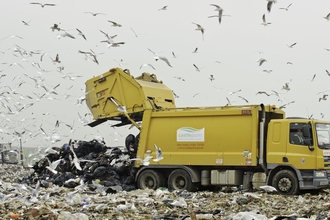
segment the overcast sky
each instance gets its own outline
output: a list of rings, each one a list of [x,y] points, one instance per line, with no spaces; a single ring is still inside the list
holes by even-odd
[[[330,12],[330,1],[293,0],[289,1],[279,0],[267,11],[267,0],[187,1],[153,1],[149,0],[129,1],[80,1],[76,0],[68,1],[41,2],[55,5],[42,7],[30,1],[2,1],[0,44],[0,95],[0,142],[12,142],[15,146],[19,145],[14,133],[26,132],[22,135],[23,147],[40,147],[60,146],[72,139],[90,140],[98,136],[104,137],[108,146],[124,145],[125,136],[130,133],[137,134],[137,129],[128,130],[128,126],[121,128],[111,128],[111,121],[93,128],[87,127],[80,120],[79,115],[88,121],[92,120],[86,104],[77,102],[84,94],[86,80],[103,73],[114,67],[128,68],[133,76],[138,76],[143,72],[153,73],[179,96],[175,99],[177,107],[194,106],[220,106],[228,104],[228,99],[232,105],[250,104],[274,104],[278,106],[286,105],[284,109],[288,116],[294,116],[330,119],[329,100],[319,99],[330,92],[329,84],[330,77],[325,70],[330,70],[330,22],[325,18]],[[108,39],[101,31],[111,36],[116,35],[114,42],[126,42],[118,47],[110,47],[103,41]],[[219,14],[211,4],[218,5],[224,10],[220,25],[217,17],[208,17]],[[148,48],[169,60],[171,67],[161,60],[155,61],[153,55]],[[91,57],[77,52],[80,51],[95,51],[99,65]],[[52,137],[57,119],[60,123],[55,134],[56,143],[52,143],[47,136]],[[204,29],[204,34],[195,28],[200,24]],[[87,40],[78,34],[77,28],[82,31]],[[148,66],[140,68],[145,63],[153,65],[156,70]],[[60,31],[50,29],[57,23]],[[118,23],[122,27],[115,27],[109,20]],[[263,25],[262,15],[265,15],[267,25]],[[260,65],[257,61],[262,58],[267,60]],[[61,36],[66,32],[75,38]],[[74,131],[64,124],[74,125]],[[48,135],[40,133],[40,126]],[[58,53],[60,62],[54,62]],[[282,89],[287,84],[290,90]],[[212,74],[215,80],[209,80]],[[268,94],[256,94],[260,91]],[[165,6],[167,10],[159,10]],[[91,13],[100,13],[95,16]],[[197,53],[192,52],[197,48]]]

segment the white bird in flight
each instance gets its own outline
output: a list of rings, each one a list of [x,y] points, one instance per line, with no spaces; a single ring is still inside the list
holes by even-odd
[[[80,31],[77,27],[76,30],[77,30],[79,35],[80,35],[86,40],[87,40],[85,36],[82,31]]]
[[[204,40],[204,33],[205,29],[199,24],[192,22],[193,24],[197,25],[197,28],[194,30],[201,31],[203,40]]]
[[[63,37],[68,37],[74,39],[75,39],[75,37],[67,32],[63,32],[65,33],[59,34],[55,37],[58,39],[59,39]]]
[[[261,24],[265,26],[267,26],[268,24],[272,24],[266,21],[266,19],[265,14],[263,14],[262,19],[263,22]]]
[[[267,60],[263,58],[261,58],[258,60],[256,61],[259,62],[259,66],[260,66],[265,62],[267,62]]]
[[[149,66],[150,67],[155,70],[156,70],[154,66],[148,63],[145,63],[141,65],[140,68],[141,69],[143,67]]]
[[[292,3],[290,4],[285,8],[278,8],[281,9],[288,11],[289,7],[293,4]]]
[[[73,148],[72,144],[70,144],[70,150],[73,154],[72,162],[73,162],[75,166],[78,170],[82,170],[81,166],[80,165],[80,161],[76,155]]]
[[[270,14],[271,10],[273,3],[276,3],[276,0],[266,0],[268,1],[267,6],[267,10]]]
[[[156,150],[156,159],[155,159],[152,161],[158,162],[159,162],[159,161],[164,159],[162,154],[162,150],[158,147],[157,146],[155,143],[154,146]]]
[[[221,24],[221,19],[223,15],[222,16],[223,10],[219,5],[213,4],[209,4],[212,6],[216,7],[215,10],[216,11],[218,11],[218,15],[209,16],[208,18],[214,17],[218,17],[219,24]]]
[[[192,65],[195,67],[196,71],[200,72],[200,69],[194,64]]]
[[[289,83],[285,83],[285,85],[281,88],[288,91],[290,90]]]
[[[33,2],[29,4],[36,4],[41,6],[42,8],[46,6],[57,6],[54,4],[50,4],[48,3],[44,4],[36,2]]]
[[[113,24],[111,25],[114,27],[122,27],[122,25],[110,20],[107,21]]]
[[[98,13],[88,12],[84,12],[87,13],[92,14],[93,16],[102,15],[106,15],[103,13]]]
[[[165,62],[168,66],[172,67],[169,61],[166,57],[162,56],[159,56],[159,55],[148,48],[148,50],[154,54],[154,58],[157,62],[159,59]]]
[[[162,8],[158,9],[158,11],[163,10],[167,10],[168,5],[167,7],[167,5],[163,6]]]
[[[324,17],[328,22],[330,19],[330,12],[328,15]]]
[[[297,43],[296,42],[290,45],[288,45],[289,48],[293,48],[293,45],[294,47]]]
[[[147,166],[151,163],[149,161],[154,157],[152,156],[147,156],[147,157],[143,159],[143,160],[139,158],[134,158],[130,160],[138,160],[142,162],[143,166]]]
[[[54,174],[57,174],[58,172],[56,169],[59,164],[60,164],[61,160],[62,159],[59,159],[53,162],[52,163],[48,157],[46,157],[48,164],[49,165],[45,167]]]

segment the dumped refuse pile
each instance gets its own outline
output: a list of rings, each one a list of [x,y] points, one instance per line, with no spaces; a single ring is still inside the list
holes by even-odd
[[[36,162],[35,163],[32,168],[34,172],[20,180],[19,183],[24,183],[31,186],[39,185],[47,188],[53,184],[59,186],[70,188],[74,188],[80,184],[84,184],[88,186],[90,190],[94,191],[99,185],[104,186],[104,191],[112,193],[121,190],[130,191],[136,189],[134,180],[135,170],[133,166],[133,162],[130,158],[130,151],[127,151],[118,147],[107,147],[104,142],[100,142],[94,139],[90,141],[71,141],[61,147],[53,147],[44,158]],[[128,150],[132,146],[128,145]]]

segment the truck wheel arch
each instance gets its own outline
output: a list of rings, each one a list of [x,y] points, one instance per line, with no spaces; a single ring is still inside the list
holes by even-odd
[[[296,194],[299,192],[300,186],[300,182],[302,178],[301,175],[301,173],[292,167],[290,166],[279,166],[271,170],[267,178],[267,185],[271,185],[277,188],[274,184],[273,184],[275,180],[274,178],[278,178],[281,175],[285,175],[289,177],[291,176],[293,178],[288,178],[290,179],[294,182],[296,182],[296,187],[297,189],[293,189],[293,193]],[[293,186],[294,188],[295,188],[295,186]],[[286,194],[284,193],[283,193],[281,194]]]

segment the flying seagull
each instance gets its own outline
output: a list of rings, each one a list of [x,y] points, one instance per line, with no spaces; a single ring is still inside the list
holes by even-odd
[[[54,63],[57,63],[55,62],[60,63],[62,62],[59,60],[59,54],[57,54],[55,58],[56,59],[53,59],[51,58]]]
[[[285,8],[278,8],[281,9],[288,11],[289,7],[293,4],[292,3],[290,4]]]
[[[267,69],[263,70],[263,72],[266,72],[268,74],[272,72],[272,70],[265,70]]]
[[[267,60],[263,58],[261,58],[258,60],[256,61],[259,62],[259,66],[260,66],[265,62],[267,62]]]
[[[272,23],[267,22],[265,16],[265,14],[263,14],[262,19],[263,22],[261,24],[265,26],[267,26],[267,25]]]
[[[166,6],[161,7],[163,8],[158,9],[158,11],[163,10],[167,10],[167,6],[168,8],[167,4]]]
[[[319,98],[319,103],[321,100],[325,100],[323,101],[327,100],[328,94],[324,94],[323,96]]]
[[[115,27],[122,27],[122,25],[117,23],[113,21],[108,20],[108,22],[112,23],[112,26]]]
[[[296,42],[290,45],[288,45],[289,48],[293,48],[293,45],[294,47],[297,43]]]
[[[285,85],[281,88],[288,91],[290,90],[289,83],[285,83]]]
[[[170,63],[166,57],[162,56],[160,56],[148,48],[148,50],[154,54],[154,58],[157,62],[159,59],[165,62],[168,66],[172,67]]]
[[[194,64],[192,65],[195,67],[196,71],[200,72],[200,69]]]
[[[56,169],[57,167],[60,163],[62,159],[59,159],[53,162],[52,163],[48,157],[46,157],[48,164],[49,165],[45,167],[54,174],[57,174],[58,172]]]
[[[130,160],[138,160],[142,162],[143,166],[147,166],[151,163],[149,161],[154,157],[152,156],[148,156],[142,160],[141,158],[133,158]]]
[[[145,63],[141,65],[140,68],[141,69],[143,67],[149,66],[153,69],[156,70],[154,66],[148,63]]]
[[[260,94],[264,94],[268,96],[269,96],[271,95],[264,91],[258,91],[256,94],[256,95]]]
[[[271,10],[273,3],[276,3],[276,0],[266,0],[268,1],[267,6],[267,10],[270,14]]]
[[[173,58],[177,58],[174,52],[172,51]]]
[[[23,38],[17,35],[12,35],[2,38],[2,40],[9,38],[16,38],[23,39]]]
[[[313,82],[316,76],[316,74],[314,74],[311,80],[311,82]]]
[[[64,33],[57,35],[56,38],[60,39],[62,37],[68,37],[72,39],[74,39],[76,38],[67,32],[64,32]]]
[[[79,35],[80,35],[86,40],[87,40],[84,34],[77,28],[75,29],[77,30]]]
[[[221,19],[223,15],[222,16],[223,10],[219,5],[213,4],[209,4],[212,6],[216,7],[215,10],[216,11],[218,11],[218,15],[210,16],[208,18],[214,17],[218,17],[219,24],[221,24]]]
[[[119,46],[125,44],[125,42],[114,42],[112,38],[107,39],[109,40],[104,40],[100,42],[106,42],[108,47],[108,48],[113,47],[121,47]]]
[[[172,92],[175,98],[179,98],[179,97],[172,89]]]
[[[84,12],[87,13],[92,14],[93,16],[102,15],[106,15],[103,13],[98,13],[88,12]]]
[[[27,26],[29,26],[29,24],[31,20],[27,22],[23,20],[22,19],[22,23]]]
[[[328,22],[330,19],[330,12],[328,15],[324,17]]]
[[[247,103],[249,103],[247,99],[241,96],[237,96],[246,102]]]
[[[330,72],[327,70],[325,70],[328,76],[330,76]]]
[[[108,40],[115,38],[117,35],[110,36],[109,34],[104,32],[105,31],[100,30],[101,34],[102,32]]]
[[[229,95],[232,95],[236,93],[241,92],[241,89],[231,92],[229,92]]]
[[[71,143],[69,147],[71,152],[72,152],[73,156],[72,162],[73,162],[75,166],[78,170],[82,170],[81,166],[80,165],[80,161],[76,155],[73,148],[72,144]]]
[[[54,33],[54,29],[55,30],[59,31],[63,29],[60,29],[58,24],[55,23],[51,28]]]
[[[159,161],[164,159],[162,155],[162,150],[158,147],[157,146],[155,143],[154,146],[156,150],[156,159],[155,159],[152,161],[158,162],[159,162]]]
[[[36,2],[31,3],[29,4],[36,4],[41,6],[42,8],[46,6],[57,6],[54,4],[50,4],[48,3],[44,4]]]
[[[204,40],[204,33],[205,29],[199,24],[192,22],[193,24],[197,25],[197,28],[194,30],[201,31],[203,40]]]
[[[185,79],[181,77],[173,77],[179,80],[185,81]]]

